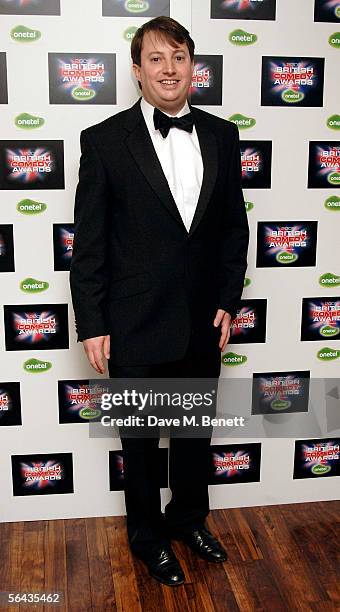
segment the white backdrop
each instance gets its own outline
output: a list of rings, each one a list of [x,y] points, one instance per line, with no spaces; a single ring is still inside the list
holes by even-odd
[[[108,451],[120,447],[119,440],[89,439],[87,425],[58,423],[57,380],[88,378],[93,375],[80,343],[76,342],[67,272],[54,272],[52,223],[72,223],[74,198],[80,152],[79,135],[81,130],[131,105],[139,96],[130,69],[129,43],[122,36],[127,27],[141,25],[144,17],[101,17],[101,0],[86,3],[86,13],[83,0],[63,0],[60,16],[0,16],[1,50],[7,53],[9,103],[1,106],[0,122],[1,140],[30,138],[65,140],[65,190],[1,191],[1,224],[14,224],[15,271],[1,274],[2,304],[69,303],[70,350],[10,352],[5,350],[3,316],[0,321],[1,381],[21,381],[22,426],[0,427],[0,521],[8,521],[116,515],[125,513],[123,492],[109,492]],[[328,342],[300,342],[301,302],[305,296],[337,295],[337,291],[319,287],[318,278],[325,272],[339,272],[339,215],[324,209],[324,202],[334,191],[323,189],[307,189],[308,145],[309,140],[337,140],[337,135],[326,126],[327,118],[339,110],[339,50],[328,45],[328,37],[337,30],[335,23],[313,23],[313,0],[278,0],[276,21],[210,20],[210,0],[172,0],[171,15],[189,28],[196,43],[196,54],[220,54],[224,56],[222,106],[201,107],[225,119],[237,112],[256,119],[256,126],[241,133],[241,139],[273,140],[272,188],[244,192],[245,198],[256,205],[248,215],[251,231],[248,276],[252,282],[244,291],[244,298],[268,298],[267,343],[230,346],[230,350],[247,356],[247,363],[237,368],[222,367],[222,377],[252,377],[253,372],[310,370],[312,377],[337,377],[340,361],[321,362],[316,353]],[[210,487],[211,508],[223,508],[306,501],[339,499],[339,478],[293,480],[294,439],[257,439],[262,445],[261,482]],[[117,106],[99,105],[49,105],[47,52],[88,52],[117,53]],[[261,107],[261,60],[262,56],[308,56],[326,58],[324,108]],[[256,269],[256,227],[258,221],[271,221],[276,219],[319,220],[317,267]],[[12,489],[11,454],[71,452],[73,456],[74,494],[15,497]],[[46,202],[48,207],[43,215],[25,216],[15,211],[18,201],[24,197]],[[12,41],[10,30],[20,24],[42,31],[40,40],[26,44]],[[14,118],[23,111],[46,119],[43,127],[25,133],[14,124]],[[20,290],[19,282],[28,277],[47,280],[50,285],[47,293],[27,295]],[[237,27],[258,35],[256,44],[244,47],[231,45],[228,34]],[[31,375],[23,370],[23,362],[32,356],[52,362],[53,368],[44,374]],[[162,490],[163,502],[169,498],[169,490]],[[340,348],[340,342],[332,342],[332,348]]]

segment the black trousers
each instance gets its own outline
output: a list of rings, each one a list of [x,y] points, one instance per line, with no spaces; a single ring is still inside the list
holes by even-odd
[[[159,436],[148,438],[121,436],[124,466],[124,488],[127,517],[127,528],[130,547],[137,552],[159,541],[167,542],[167,528],[182,532],[202,525],[209,512],[208,486],[210,467],[210,449],[212,429],[204,428],[204,437],[169,437],[169,484],[172,494],[170,502],[166,505],[164,518],[161,511],[161,503],[159,481],[159,460],[158,456]],[[191,339],[185,356],[177,361],[151,365],[131,366],[114,365],[109,359],[109,378],[216,378],[216,388],[220,371],[220,352],[218,346],[208,354],[201,351]]]

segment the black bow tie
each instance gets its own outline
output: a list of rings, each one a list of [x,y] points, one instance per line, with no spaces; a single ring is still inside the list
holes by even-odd
[[[166,115],[157,108],[154,108],[154,123],[155,129],[160,131],[161,135],[165,138],[167,137],[171,128],[174,127],[192,133],[193,129],[194,122],[193,117],[191,112],[179,118]]]

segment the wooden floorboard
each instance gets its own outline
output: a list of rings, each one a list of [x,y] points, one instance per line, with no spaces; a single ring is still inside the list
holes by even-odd
[[[129,550],[124,517],[114,517],[7,523],[0,523],[0,591],[62,592],[64,596],[63,606],[53,609],[74,612],[238,612],[340,612],[340,502],[334,501],[212,511],[208,519],[208,526],[228,550],[229,560],[221,565],[208,564],[194,554],[179,541],[173,542],[173,547],[185,573],[186,583],[174,589],[158,583],[150,577],[143,563],[134,557]],[[4,606],[5,612],[51,610],[51,606],[34,605]]]

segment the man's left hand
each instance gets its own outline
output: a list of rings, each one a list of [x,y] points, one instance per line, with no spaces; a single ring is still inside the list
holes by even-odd
[[[221,336],[219,344],[219,347],[222,353],[224,351],[229,340],[230,334],[231,315],[223,309],[218,309],[214,321],[214,326],[217,327],[221,324]]]

